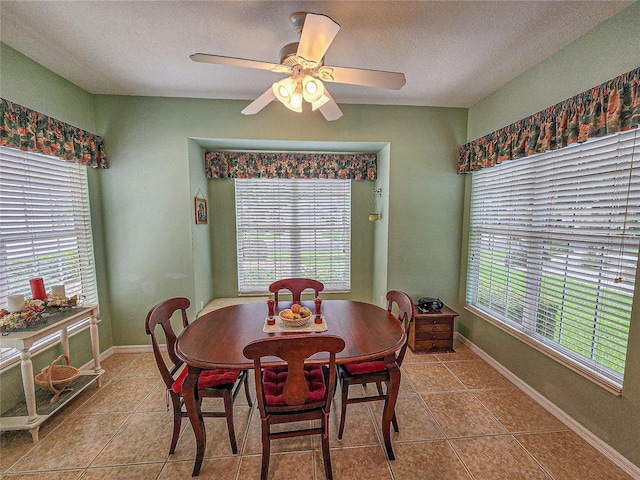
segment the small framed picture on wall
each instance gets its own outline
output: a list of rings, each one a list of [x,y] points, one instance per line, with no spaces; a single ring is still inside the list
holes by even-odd
[[[203,198],[195,197],[194,203],[195,211],[195,224],[208,224],[208,217],[207,200]]]

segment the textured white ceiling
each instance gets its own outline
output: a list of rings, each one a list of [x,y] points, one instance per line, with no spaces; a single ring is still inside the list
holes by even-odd
[[[634,2],[627,1],[276,1],[1,1],[0,37],[3,42],[91,93],[133,95],[253,100],[283,76],[272,72],[191,62],[188,55],[198,52],[240,57],[278,63],[281,46],[298,40],[298,36],[288,22],[289,15],[299,10],[329,15],[342,27],[326,54],[325,63],[331,65],[405,72],[407,83],[400,91],[336,84],[326,85],[337,103],[382,104],[469,107]]]

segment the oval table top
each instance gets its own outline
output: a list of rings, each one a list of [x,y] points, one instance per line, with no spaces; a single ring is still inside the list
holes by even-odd
[[[249,303],[230,306],[212,311],[198,318],[186,327],[178,337],[176,345],[176,355],[190,366],[204,369],[221,368],[251,369],[254,362],[244,357],[242,352],[245,345],[254,340],[283,335],[300,334],[333,334],[343,338],[346,345],[344,350],[336,355],[336,363],[342,363],[378,359],[397,351],[405,340],[405,333],[399,321],[385,309],[369,303],[347,300],[322,300],[322,310],[328,329],[320,333],[297,332],[267,333],[263,332],[264,323],[268,312],[266,303]],[[276,312],[289,307],[292,303],[281,301],[276,307]],[[315,312],[313,300],[300,302]],[[318,361],[323,359],[318,355]]]

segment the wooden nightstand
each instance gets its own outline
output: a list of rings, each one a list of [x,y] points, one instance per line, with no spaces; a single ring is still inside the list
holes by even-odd
[[[410,324],[408,343],[409,347],[413,352],[434,353],[454,351],[453,344],[454,319],[459,314],[445,305],[440,312],[430,313],[423,313],[416,307],[414,315],[414,321]]]

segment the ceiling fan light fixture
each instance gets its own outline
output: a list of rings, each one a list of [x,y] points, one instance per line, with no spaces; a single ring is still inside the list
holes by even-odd
[[[306,75],[302,81],[302,86],[303,94],[304,98],[307,102],[312,103],[319,100],[324,94],[325,89],[323,84],[320,80],[316,79],[310,75]]]
[[[296,89],[297,83],[290,77],[286,78],[274,83],[272,86],[273,93],[279,101],[285,105],[290,102],[291,97]]]
[[[283,85],[278,85],[278,87],[277,87],[279,92],[282,97],[289,98],[290,96],[288,92]]]
[[[297,91],[295,91],[291,96],[289,108],[294,111],[299,113],[303,111],[302,110],[303,96],[301,92]]]

